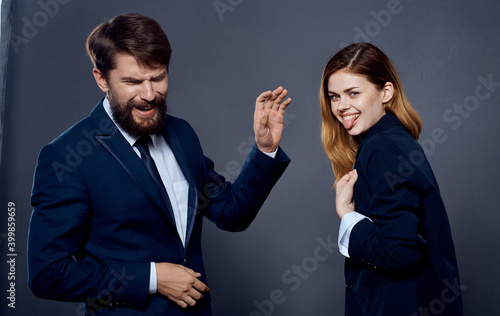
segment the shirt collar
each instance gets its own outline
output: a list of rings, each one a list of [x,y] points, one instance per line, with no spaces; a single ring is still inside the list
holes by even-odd
[[[113,113],[108,99],[107,95],[103,101],[103,106],[106,112],[110,118],[127,141],[132,147],[133,147],[136,142],[139,138],[139,137],[133,135],[122,129],[116,122],[113,116]],[[150,135],[152,140],[152,144],[153,148],[154,148],[158,141],[157,137],[158,135],[153,134],[155,135]]]

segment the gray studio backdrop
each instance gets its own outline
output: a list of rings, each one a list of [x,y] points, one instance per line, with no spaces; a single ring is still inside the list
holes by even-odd
[[[103,95],[95,84],[84,48],[86,37],[95,25],[120,13],[137,12],[156,18],[169,36],[173,49],[170,73],[169,101],[170,113],[188,120],[197,132],[206,154],[214,160],[218,171],[234,181],[253,140],[252,120],[255,97],[263,91],[282,85],[289,89],[293,102],[287,111],[286,124],[282,146],[293,160],[251,227],[243,233],[223,233],[207,220],[204,233],[204,252],[215,315],[291,316],[300,315],[343,315],[344,295],[343,259],[335,245],[339,221],[334,210],[333,175],[320,143],[320,118],[317,94],[322,68],[332,54],[347,43],[355,41],[370,41],[381,47],[392,59],[398,68],[408,95],[424,121],[421,142],[435,171],[448,210],[459,262],[466,315],[499,315],[499,227],[500,123],[500,77],[499,2],[491,0],[469,1],[402,0],[354,1],[313,0],[305,1],[273,0],[108,1],[44,0],[37,1],[19,0],[13,2],[12,33],[8,63],[4,143],[1,170],[0,315],[79,315],[79,304],[40,300],[31,294],[26,283],[26,238],[31,210],[29,199],[36,157],[41,147],[89,113]],[[7,224],[9,201],[15,205],[15,249],[7,249]],[[15,309],[8,306],[13,291],[8,276],[12,271],[9,254],[15,253]],[[437,297],[427,309],[437,316],[446,302]]]

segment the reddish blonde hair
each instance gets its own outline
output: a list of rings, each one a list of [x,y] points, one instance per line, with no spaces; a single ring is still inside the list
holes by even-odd
[[[335,54],[328,62],[323,71],[319,96],[322,120],[321,137],[325,152],[331,161],[335,179],[334,187],[340,178],[351,170],[354,164],[359,143],[359,138],[349,135],[345,129],[332,113],[328,89],[328,81],[331,75],[341,69],[357,75],[362,75],[378,89],[382,89],[387,82],[391,82],[394,87],[394,94],[391,100],[385,104],[386,111],[395,114],[415,139],[418,139],[422,126],[420,117],[407,99],[400,79],[395,68],[388,57],[377,47],[369,43],[355,43],[344,48]]]

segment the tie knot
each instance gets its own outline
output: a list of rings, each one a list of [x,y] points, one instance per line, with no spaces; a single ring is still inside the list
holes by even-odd
[[[151,142],[151,138],[148,134],[147,136],[144,136],[138,139],[134,145],[138,149],[142,156],[149,156],[149,143]]]

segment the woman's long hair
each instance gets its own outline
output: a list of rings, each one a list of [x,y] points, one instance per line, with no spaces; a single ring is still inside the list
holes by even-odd
[[[321,137],[325,151],[332,164],[332,168],[336,179],[334,186],[342,176],[352,170],[354,164],[359,143],[359,138],[349,135],[346,130],[332,112],[328,89],[328,82],[331,75],[337,71],[344,70],[356,75],[362,75],[378,89],[381,90],[388,81],[394,85],[394,94],[390,101],[385,104],[385,111],[395,114],[416,140],[419,136],[422,128],[421,119],[406,97],[402,84],[395,68],[387,56],[377,47],[369,43],[355,43],[344,48],[334,55],[328,62],[323,71],[319,96],[322,120]]]

